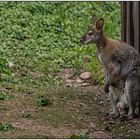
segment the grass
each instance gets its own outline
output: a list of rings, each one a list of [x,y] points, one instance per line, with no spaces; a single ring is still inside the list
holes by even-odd
[[[5,94],[0,92],[0,100],[7,100],[13,98],[13,95],[10,94],[8,95]]]
[[[103,79],[100,72],[98,72],[98,76],[95,76],[100,66],[98,62],[95,57],[95,47],[91,45],[87,47],[82,46],[79,41],[81,37],[87,28],[91,24],[90,21],[91,15],[94,14],[105,19],[105,31],[107,34],[109,36],[116,39],[120,39],[120,6],[119,2],[1,2],[0,5],[1,10],[0,13],[0,37],[1,35],[0,41],[1,57],[5,60],[1,60],[0,62],[6,60],[14,65],[10,70],[11,70],[13,74],[10,79],[3,75],[0,77],[5,81],[16,83],[32,83],[36,85],[40,84],[51,85],[54,83],[58,85],[62,84],[61,79],[57,79],[54,75],[60,70],[67,67],[73,68],[77,70],[82,69],[92,71],[93,75],[93,80],[97,81],[97,83],[102,83]],[[84,64],[82,60],[87,58],[91,61],[87,64]],[[1,73],[7,73],[5,65],[0,69],[4,71]]]
[[[11,131],[16,129],[9,123],[0,123],[0,131]]]
[[[37,105],[40,106],[45,106],[50,104],[50,100],[45,98],[39,98],[37,102]]]
[[[70,139],[89,139],[89,133],[87,132],[84,134],[82,134],[78,135],[74,134],[70,136]]]

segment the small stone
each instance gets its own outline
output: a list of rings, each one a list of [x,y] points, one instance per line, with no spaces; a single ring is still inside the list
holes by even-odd
[[[77,84],[80,84],[84,82],[79,78],[77,78],[76,81]]]
[[[89,127],[96,128],[96,124],[91,122],[89,125],[91,126]]]
[[[73,87],[78,87],[80,85],[76,84],[73,84]]]
[[[99,102],[102,106],[103,102],[102,101]]]
[[[82,86],[90,86],[90,83],[84,83],[82,84],[80,85]]]
[[[72,75],[71,74],[67,74],[66,73],[65,78],[68,79],[72,78]]]
[[[88,80],[91,79],[92,75],[90,72],[84,72],[80,74],[80,79],[84,80]]]
[[[96,97],[93,99],[98,100],[98,98]]]
[[[72,84],[76,81],[74,80],[70,79],[66,79],[66,83],[68,84]]]
[[[11,62],[8,63],[9,68],[15,67],[13,66],[15,65]]]

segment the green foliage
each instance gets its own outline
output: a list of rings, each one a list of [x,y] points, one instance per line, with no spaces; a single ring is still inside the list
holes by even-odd
[[[50,76],[54,73],[65,67],[71,67],[76,69],[83,68],[83,57],[88,56],[90,60],[94,60],[88,65],[88,69],[94,72],[98,71],[99,66],[98,62],[95,66],[91,63],[97,59],[92,55],[96,50],[93,45],[86,46],[82,46],[79,42],[80,38],[90,24],[90,19],[92,14],[96,15],[105,19],[105,26],[104,28],[107,35],[111,37],[116,39],[120,39],[120,6],[119,2],[1,2],[0,7],[1,11],[0,12],[0,43],[1,57],[9,60],[15,64],[16,66],[14,70],[17,73],[22,71],[24,67],[27,71],[25,76],[16,75],[16,78],[10,78],[14,81],[11,82],[22,82],[26,81],[28,83],[34,82],[36,85],[36,79],[30,75],[30,70],[39,71],[44,73],[46,75],[39,81],[43,81],[46,83],[51,84],[51,81],[55,82],[54,78]],[[5,63],[0,70],[4,73],[9,73],[5,67]],[[2,64],[4,60],[0,60],[0,66]],[[19,79],[16,81],[15,79]]]
[[[50,104],[50,100],[45,98],[39,98],[37,102],[38,106],[45,106]]]
[[[5,100],[6,99],[6,95],[5,95],[2,93],[0,93],[0,100]]]
[[[11,72],[9,68],[7,67],[8,63],[7,59],[0,57],[0,81],[2,81],[2,76],[5,75],[11,75]]]
[[[12,95],[7,95],[1,92],[0,93],[0,100],[5,100],[9,99],[13,97]]]
[[[70,136],[70,139],[80,139],[80,135],[79,135],[74,134]]]
[[[0,123],[0,131],[11,131],[16,129],[11,125],[13,124],[7,123]]]
[[[89,139],[89,133],[87,131],[86,133],[78,135],[76,134],[71,135],[70,138],[71,139]]]

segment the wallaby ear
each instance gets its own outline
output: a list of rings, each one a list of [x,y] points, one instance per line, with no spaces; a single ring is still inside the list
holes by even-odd
[[[105,19],[101,18],[97,20],[96,23],[96,28],[97,30],[101,30],[103,28],[104,22],[104,20]]]
[[[92,18],[93,25],[97,19],[96,15],[93,15]]]

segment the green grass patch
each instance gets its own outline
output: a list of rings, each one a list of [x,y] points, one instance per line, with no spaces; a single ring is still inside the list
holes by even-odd
[[[13,98],[13,95],[9,94],[11,95],[7,95],[5,94],[0,92],[0,100],[7,100]]]
[[[0,123],[0,131],[11,131],[16,129],[12,126],[12,124],[11,123]]]
[[[40,106],[46,106],[50,104],[51,104],[50,100],[45,98],[39,98],[37,101],[37,105]]]
[[[70,137],[70,139],[89,139],[89,132],[86,132],[86,133],[78,135],[79,134],[72,134]]]

